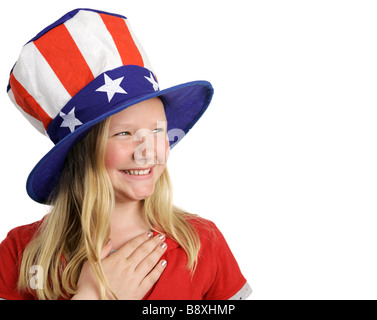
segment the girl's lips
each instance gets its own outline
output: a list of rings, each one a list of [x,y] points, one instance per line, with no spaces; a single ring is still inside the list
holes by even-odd
[[[128,178],[135,180],[145,180],[151,178],[153,174],[153,167],[149,167],[151,168],[141,169],[134,169],[122,170],[121,172]],[[149,173],[143,174],[135,174],[135,172],[138,172],[148,170],[148,169],[150,170]]]

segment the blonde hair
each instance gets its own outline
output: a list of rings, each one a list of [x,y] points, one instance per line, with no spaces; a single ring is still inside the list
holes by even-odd
[[[24,250],[21,263],[18,284],[19,291],[34,291],[30,286],[32,275],[29,270],[36,265],[42,267],[43,275],[38,275],[38,279],[43,279],[41,288],[34,289],[38,299],[50,299],[67,298],[77,292],[77,284],[83,264],[88,261],[96,277],[100,290],[102,299],[106,299],[106,290],[110,291],[115,298],[117,298],[109,286],[104,275],[99,257],[102,248],[109,238],[111,214],[114,204],[114,196],[111,182],[105,168],[104,161],[110,118],[94,126],[88,134],[69,151],[59,184],[51,198],[52,210],[45,218],[34,237]],[[166,167],[156,184],[154,193],[148,198],[143,200],[144,208],[144,219],[150,228],[165,233],[183,247],[188,257],[187,268],[193,273],[196,267],[198,254],[200,247],[200,239],[195,229],[189,221],[194,216],[174,206],[172,200],[172,184]]]

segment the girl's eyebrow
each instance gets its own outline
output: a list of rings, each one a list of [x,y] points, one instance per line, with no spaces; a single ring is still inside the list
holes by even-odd
[[[121,132],[126,131],[134,131],[134,127],[132,125],[128,124],[119,123],[119,124],[110,125],[109,129],[109,133],[110,135]]]
[[[112,129],[121,128],[133,128],[133,125],[132,124],[124,123],[118,123],[120,124],[115,124],[111,126]]]
[[[111,126],[112,129],[124,128],[133,129],[135,127],[134,124],[130,123],[125,123],[121,122],[123,123],[117,123]],[[166,127],[167,121],[166,119],[163,120],[157,120],[151,123],[149,127],[158,126],[156,125],[161,126],[161,124],[165,125]]]

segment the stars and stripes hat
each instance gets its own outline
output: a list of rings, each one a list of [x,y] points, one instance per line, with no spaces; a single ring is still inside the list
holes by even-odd
[[[21,53],[11,72],[7,92],[13,103],[37,130],[49,137],[55,145],[38,163],[29,175],[26,188],[30,198],[41,203],[47,203],[51,193],[58,183],[66,156],[71,148],[90,131],[94,125],[136,103],[158,96],[163,101],[168,124],[168,132],[172,129],[180,129],[186,134],[200,118],[210,103],[214,90],[208,81],[197,81],[181,84],[167,89],[161,90],[154,72],[143,49],[131,29],[127,18],[120,15],[89,9],[77,9],[68,13],[42,31],[35,37],[23,46]],[[179,141],[173,139],[170,142],[170,149]]]

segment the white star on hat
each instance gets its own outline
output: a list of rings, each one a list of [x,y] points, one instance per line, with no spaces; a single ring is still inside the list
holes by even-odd
[[[116,92],[117,93],[127,94],[127,93],[124,89],[120,87],[120,83],[121,83],[124,77],[118,78],[114,80],[113,80],[108,76],[105,74],[104,73],[105,82],[106,83],[95,91],[106,92],[107,94],[108,100],[110,103],[112,99]]]
[[[63,121],[60,127],[67,127],[70,129],[71,133],[75,130],[75,126],[83,125],[82,124],[82,122],[78,120],[75,116],[75,107],[73,107],[73,108],[67,115],[62,112],[61,111],[59,115],[63,118]]]
[[[151,72],[150,73],[150,77],[144,76],[151,84],[152,82],[153,88],[156,91],[160,90],[159,89],[159,85],[155,80]]]

